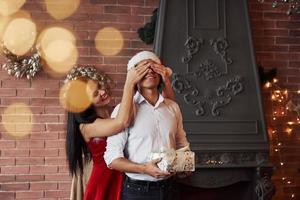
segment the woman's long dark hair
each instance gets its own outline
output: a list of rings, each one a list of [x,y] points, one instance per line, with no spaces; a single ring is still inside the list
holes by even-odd
[[[79,169],[80,174],[84,173],[83,172],[84,163],[91,160],[91,155],[86,143],[80,130],[79,125],[82,123],[91,123],[95,121],[97,117],[96,113],[92,105],[89,108],[84,111],[80,113],[76,113],[68,112],[67,130],[66,141],[66,154],[69,166],[69,170],[72,176],[77,174]]]

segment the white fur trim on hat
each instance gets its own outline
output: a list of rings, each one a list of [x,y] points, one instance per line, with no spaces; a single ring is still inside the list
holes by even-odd
[[[161,64],[161,62],[157,55],[152,52],[148,51],[142,51],[138,53],[131,58],[128,62],[127,66],[127,70],[129,70],[137,64],[142,61],[148,59],[150,59],[154,61],[159,64]]]

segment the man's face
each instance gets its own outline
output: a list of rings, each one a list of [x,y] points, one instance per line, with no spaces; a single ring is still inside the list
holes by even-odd
[[[142,88],[150,89],[157,88],[160,82],[160,78],[161,78],[159,74],[153,71],[153,70],[150,66],[149,70],[146,75],[142,78],[138,84],[139,87]],[[150,64],[155,62],[153,61],[149,59],[150,60],[147,60]],[[141,62],[143,62],[142,60]]]

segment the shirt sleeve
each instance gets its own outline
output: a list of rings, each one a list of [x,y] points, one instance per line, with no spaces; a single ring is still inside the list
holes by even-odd
[[[175,103],[175,112],[177,120],[177,126],[176,143],[176,149],[182,148],[188,146],[189,149],[189,143],[186,137],[186,133],[183,127],[183,121],[181,111],[177,103]]]
[[[104,159],[108,167],[112,162],[112,161],[118,158],[124,157],[124,148],[126,144],[128,135],[128,133],[127,129],[124,129],[124,130],[114,135],[107,138],[107,141],[106,150],[104,154]],[[120,106],[120,105],[121,104],[117,105],[111,115],[111,118],[115,118],[119,110]]]

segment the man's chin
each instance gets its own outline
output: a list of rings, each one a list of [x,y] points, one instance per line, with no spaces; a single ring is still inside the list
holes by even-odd
[[[142,88],[149,89],[155,89],[159,86],[158,85],[157,83],[147,83],[149,84],[145,84],[141,86]]]
[[[157,86],[149,86],[145,87],[142,88],[146,89],[151,90],[157,89]]]

